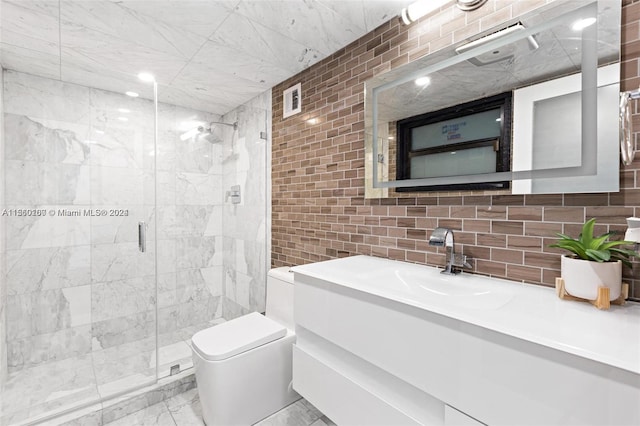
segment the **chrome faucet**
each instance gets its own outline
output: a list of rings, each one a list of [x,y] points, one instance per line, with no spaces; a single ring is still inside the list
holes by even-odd
[[[459,254],[455,254],[453,230],[448,228],[438,227],[432,233],[429,239],[429,245],[439,247],[445,247],[446,251],[446,264],[445,269],[440,273],[454,275],[460,273],[462,268],[472,268],[466,255]]]

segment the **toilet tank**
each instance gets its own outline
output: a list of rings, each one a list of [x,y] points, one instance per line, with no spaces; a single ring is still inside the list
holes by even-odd
[[[266,308],[265,315],[292,330],[294,329],[293,317],[294,279],[294,274],[290,271],[290,267],[280,267],[269,270],[267,277],[266,302]]]

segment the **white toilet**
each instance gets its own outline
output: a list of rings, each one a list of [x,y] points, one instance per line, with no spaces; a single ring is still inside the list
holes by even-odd
[[[292,388],[292,350],[295,339],[293,320],[293,274],[287,266],[270,270],[267,277],[266,316],[255,312],[198,332],[192,338],[192,351],[198,391],[204,420],[207,426],[230,425],[251,425],[301,398]]]

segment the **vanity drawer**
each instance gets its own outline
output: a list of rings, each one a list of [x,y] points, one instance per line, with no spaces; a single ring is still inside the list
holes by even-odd
[[[299,347],[294,345],[293,352],[293,388],[302,395],[322,412],[339,425],[399,425],[419,425],[421,424],[370,392],[362,386],[346,377],[342,373],[329,366]]]

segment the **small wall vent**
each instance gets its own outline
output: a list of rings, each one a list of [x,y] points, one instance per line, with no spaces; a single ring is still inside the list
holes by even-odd
[[[283,91],[283,119],[301,112],[302,108],[301,89],[301,82]]]

